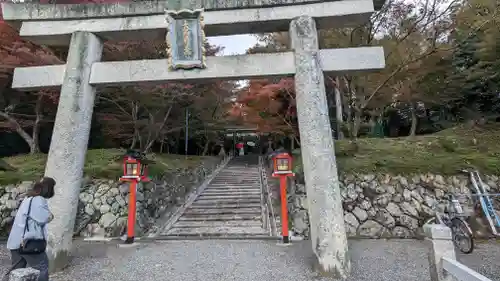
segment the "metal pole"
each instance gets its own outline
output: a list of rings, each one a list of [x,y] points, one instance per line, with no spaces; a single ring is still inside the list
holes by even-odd
[[[186,110],[185,115],[186,115],[185,124],[185,155],[187,158],[188,150],[188,136],[189,118],[189,112],[187,107],[186,106]]]

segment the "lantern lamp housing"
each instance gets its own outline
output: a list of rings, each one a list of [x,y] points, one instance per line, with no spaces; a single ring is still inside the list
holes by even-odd
[[[123,176],[126,178],[130,178],[139,177],[142,169],[141,164],[139,160],[129,156],[125,156],[124,158],[123,169]]]
[[[148,177],[147,168],[150,161],[146,159],[145,154],[141,152],[133,150],[128,150],[124,157],[123,164],[123,175],[120,180],[126,181],[130,180],[145,181],[149,181]]]
[[[281,153],[277,155],[273,158],[274,164],[274,174],[293,174],[292,169],[292,157],[287,153]]]

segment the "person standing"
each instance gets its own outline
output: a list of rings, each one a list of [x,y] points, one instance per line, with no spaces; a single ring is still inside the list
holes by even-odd
[[[54,187],[56,183],[54,179],[49,177],[44,177],[31,188],[27,193],[19,208],[15,217],[14,222],[7,241],[7,247],[11,253],[12,266],[8,274],[13,270],[21,268],[31,267],[40,271],[40,273],[38,281],[49,281],[49,275],[48,271],[49,265],[46,250],[47,224],[53,219],[53,215],[50,211],[48,205],[48,200],[54,196]]]
[[[239,156],[243,156],[244,154],[244,143],[240,142],[236,144],[236,148],[239,153]]]

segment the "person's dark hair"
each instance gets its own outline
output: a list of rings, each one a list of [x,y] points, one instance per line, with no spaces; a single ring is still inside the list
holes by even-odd
[[[49,177],[43,177],[39,182],[35,183],[31,190],[26,193],[27,197],[41,196],[47,199],[52,198],[54,195],[54,187],[56,183],[54,179]]]

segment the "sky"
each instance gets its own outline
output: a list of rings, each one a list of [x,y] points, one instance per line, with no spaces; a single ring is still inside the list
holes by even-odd
[[[244,54],[248,48],[254,46],[257,42],[256,36],[251,35],[235,35],[231,36],[226,36],[208,37],[208,40],[211,44],[225,47],[221,55],[225,55]]]
[[[258,43],[258,42],[255,36],[247,34],[243,35],[222,36],[212,37],[207,37],[208,40],[211,44],[224,47],[224,50],[218,55],[220,56],[224,55],[226,56],[238,54],[245,54],[246,50]],[[245,85],[249,82],[246,80],[237,81],[240,87]]]

